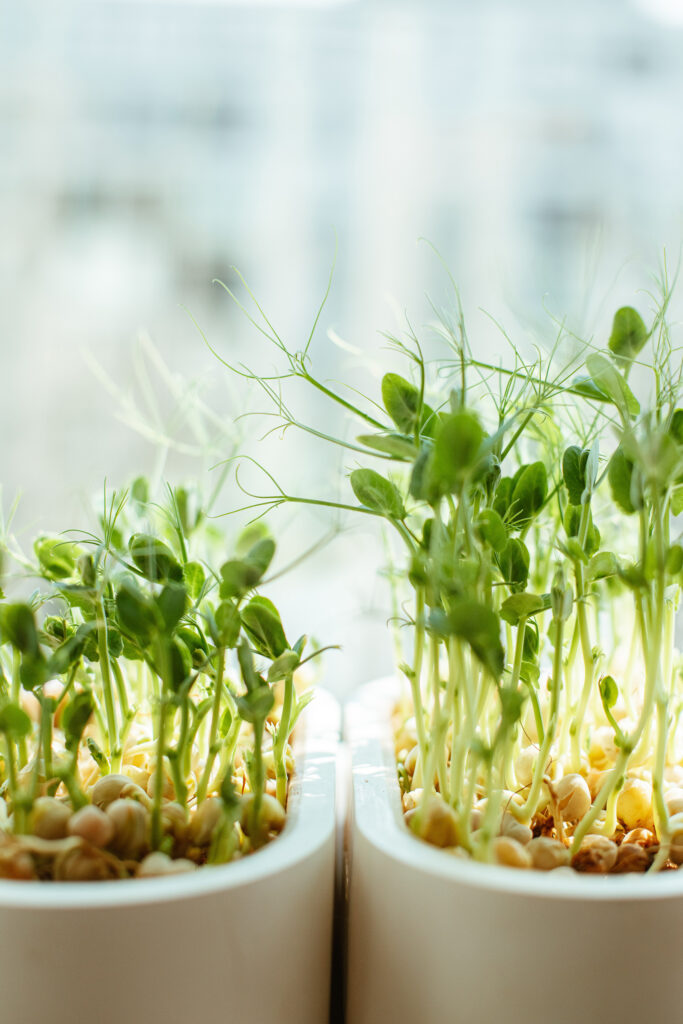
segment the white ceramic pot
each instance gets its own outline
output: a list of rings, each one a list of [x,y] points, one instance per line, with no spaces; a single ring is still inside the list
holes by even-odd
[[[398,692],[397,683],[384,681],[364,687],[346,710],[346,735],[351,747],[353,766],[353,802],[350,850],[350,885],[348,1003],[348,1024],[582,1024],[641,1024],[645,1021],[680,1021],[683,1016],[683,971],[681,967],[681,937],[683,933],[683,871],[656,875],[585,876],[566,871],[543,873],[464,862],[413,837],[403,822],[388,714]]]
[[[87,883],[0,882],[0,1022],[8,1024],[212,1024],[323,1024],[328,1020],[334,872],[335,770],[340,717],[338,705],[330,695],[320,690],[305,714],[296,747],[297,774],[291,786],[287,826],[272,844],[244,860],[175,877]]]

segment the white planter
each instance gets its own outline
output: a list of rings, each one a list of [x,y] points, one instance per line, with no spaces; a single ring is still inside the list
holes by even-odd
[[[641,1024],[645,1021],[679,1021],[683,1013],[683,971],[681,967],[681,937],[683,933],[683,874],[600,876],[522,871],[462,861],[413,837],[403,823],[388,713],[398,691],[395,681],[366,685],[346,710],[346,732],[353,754],[353,817],[351,835],[348,995],[348,1024],[415,1024],[579,1024]]]
[[[303,717],[302,735],[296,746],[298,775],[292,783],[287,824],[281,836],[266,848],[241,861],[170,878],[82,883],[0,882],[0,1021],[4,1024],[80,1024],[232,1024],[324,1024],[328,1018],[334,872],[335,774],[340,709],[331,696],[320,690]]]

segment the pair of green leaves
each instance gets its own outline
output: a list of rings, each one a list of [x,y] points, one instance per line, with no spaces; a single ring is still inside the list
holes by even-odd
[[[142,591],[132,579],[128,579],[123,582],[116,595],[116,609],[119,622],[125,631],[135,639],[141,647],[146,647],[159,634],[171,635],[187,610],[188,600],[187,589],[182,583],[173,581],[166,583],[158,594],[151,596]]]
[[[513,477],[504,477],[499,481],[494,498],[493,509],[508,525],[512,530],[525,530],[534,517],[544,506],[548,492],[548,482],[547,471],[543,462],[538,461],[520,467]]]
[[[485,433],[475,415],[465,410],[440,415],[434,435],[433,443],[425,444],[415,460],[410,483],[410,493],[415,498],[434,506],[444,495],[460,493],[467,484],[475,480],[489,469],[490,452],[487,448]]]
[[[566,449],[563,456],[562,465],[563,480],[567,490],[569,503],[574,506],[579,506],[589,501],[592,493],[596,485],[599,461],[599,451],[597,445],[590,449],[582,449],[577,446],[571,446]]]
[[[617,408],[623,421],[627,422],[634,416],[638,415],[640,408],[639,403],[626,382],[626,378],[633,361],[647,342],[649,334],[642,319],[633,307],[622,307],[615,313],[608,347],[613,356],[614,363],[601,353],[591,353],[586,359],[586,368],[590,377],[576,380],[573,384],[574,391],[589,399],[612,403]]]

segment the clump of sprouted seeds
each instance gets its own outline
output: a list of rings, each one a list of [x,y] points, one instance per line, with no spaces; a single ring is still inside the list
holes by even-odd
[[[278,834],[284,826],[289,782],[294,768],[290,737],[311,692],[298,696],[293,675],[306,660],[304,636],[290,646],[275,605],[255,590],[262,584],[276,549],[272,538],[253,527],[243,535],[233,558],[226,560],[222,540],[185,488],[169,488],[164,505],[149,501],[146,481],[139,478],[128,493],[105,495],[99,533],[39,537],[29,558],[5,535],[5,558],[41,582],[28,601],[0,601],[0,878],[74,881],[157,876],[192,871],[205,864],[221,864],[256,850]]]
[[[415,332],[390,340],[409,369],[384,375],[377,400],[357,401],[358,388],[343,391],[313,376],[309,339],[303,351],[290,351],[265,318],[253,321],[287,363],[278,377],[230,367],[260,382],[284,428],[295,427],[386,468],[353,468],[348,479],[357,503],[288,493],[268,474],[275,492],[259,495],[262,510],[295,501],[335,506],[384,522],[399,546],[391,565],[401,637],[399,665],[407,689],[395,712],[395,745],[405,821],[415,835],[460,857],[523,869],[549,870],[567,866],[590,873],[656,872],[683,864],[683,684],[673,632],[683,579],[683,550],[674,519],[683,509],[683,418],[681,350],[674,346],[665,315],[671,291],[665,279],[649,325],[632,306],[618,309],[609,338],[598,344],[581,342],[560,328],[550,350],[526,361],[513,345],[509,365],[486,364],[471,351],[459,303],[455,320],[439,313],[436,359],[427,361]],[[362,425],[350,440],[296,418],[287,400],[288,381],[304,381]]]

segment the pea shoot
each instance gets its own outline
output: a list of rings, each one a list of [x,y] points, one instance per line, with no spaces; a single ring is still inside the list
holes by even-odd
[[[289,784],[295,766],[289,741],[311,693],[298,693],[299,668],[318,653],[303,636],[290,645],[277,607],[262,593],[277,547],[265,530],[246,532],[232,558],[226,558],[223,537],[206,514],[197,488],[167,487],[161,501],[152,500],[147,480],[139,477],[128,491],[105,494],[96,530],[37,538],[31,556],[21,552],[7,530],[3,542],[5,560],[39,583],[28,600],[0,599],[0,877],[57,880],[92,880],[171,874],[242,857],[273,839],[284,826]]]
[[[449,846],[478,861],[543,870],[570,864],[581,872],[657,871],[683,864],[683,686],[681,657],[674,644],[675,620],[683,583],[683,548],[674,518],[683,511],[683,363],[666,318],[671,289],[665,274],[650,323],[631,305],[616,310],[610,336],[598,344],[583,343],[559,330],[553,346],[526,361],[516,348],[511,363],[485,363],[471,348],[458,298],[456,318],[441,316],[434,329],[440,349],[429,361],[415,332],[388,339],[404,363],[384,374],[378,396],[318,379],[312,365],[312,332],[301,351],[290,350],[261,309],[247,314],[283,363],[266,377],[249,368],[224,365],[260,386],[287,438],[297,429],[346,451],[349,461],[346,497],[334,501],[327,493],[297,494],[264,469],[269,487],[251,506],[259,515],[289,503],[314,504],[386,527],[395,592],[391,610],[400,609],[397,667],[408,688],[396,711],[396,754],[406,822],[418,836],[439,846]],[[302,382],[351,419],[353,436],[332,434],[329,425],[308,422],[296,413],[291,395]]]

